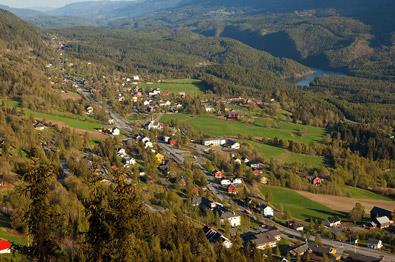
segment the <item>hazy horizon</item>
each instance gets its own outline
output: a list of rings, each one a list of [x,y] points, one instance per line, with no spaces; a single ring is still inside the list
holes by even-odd
[[[60,7],[73,3],[78,2],[99,1],[114,1],[112,0],[22,0],[24,1],[18,0],[0,0],[0,5],[4,5],[15,8],[32,8],[36,9],[55,8]],[[118,1],[134,1],[132,0],[115,0]]]

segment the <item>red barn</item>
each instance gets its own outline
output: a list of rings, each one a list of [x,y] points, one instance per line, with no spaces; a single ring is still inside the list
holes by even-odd
[[[237,194],[237,188],[233,185],[229,185],[227,189],[227,192],[230,194],[235,194],[233,195]]]

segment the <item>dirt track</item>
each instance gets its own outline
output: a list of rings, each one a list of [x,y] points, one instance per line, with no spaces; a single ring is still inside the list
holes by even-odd
[[[56,125],[60,128],[67,127],[65,128],[69,128],[73,130],[77,133],[81,135],[84,135],[86,132],[90,138],[91,137],[99,139],[105,139],[109,136],[107,135],[97,131],[90,131],[82,129],[74,128],[69,127],[69,126],[64,123],[60,121],[50,120],[46,120],[47,123],[52,123],[50,124]],[[42,120],[44,119],[37,118],[35,119]]]
[[[344,212],[348,212],[354,207],[356,203],[360,203],[365,207],[365,211],[369,212],[373,206],[378,206],[390,210],[395,210],[395,201],[378,200],[366,199],[358,199],[338,196],[315,194],[309,192],[301,191],[296,191],[303,196],[312,200],[320,203],[334,210]]]

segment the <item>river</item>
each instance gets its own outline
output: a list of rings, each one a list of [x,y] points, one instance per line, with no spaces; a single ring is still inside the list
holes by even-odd
[[[308,87],[312,81],[314,81],[315,78],[322,76],[342,76],[346,75],[338,72],[330,71],[314,68],[312,68],[313,72],[313,73],[301,79],[296,82],[296,85],[301,86]]]

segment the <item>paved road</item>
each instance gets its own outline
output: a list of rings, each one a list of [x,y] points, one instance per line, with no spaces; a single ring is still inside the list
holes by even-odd
[[[131,136],[132,132],[132,130],[130,122],[118,114],[112,111],[107,105],[103,108],[103,107],[94,97],[91,93],[90,91],[85,88],[78,88],[79,93],[92,102],[94,105],[98,107],[102,107],[104,111],[109,115],[111,119],[114,119],[115,123],[116,126],[122,130],[125,135],[130,136]]]

